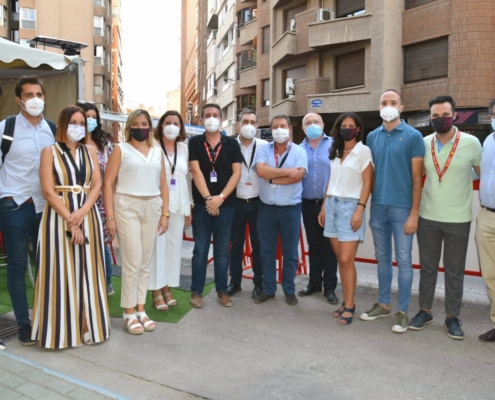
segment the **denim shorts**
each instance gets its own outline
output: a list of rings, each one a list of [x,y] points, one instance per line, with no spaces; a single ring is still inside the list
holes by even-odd
[[[351,219],[357,207],[358,199],[350,198],[343,198],[330,196],[325,203],[325,218],[324,237],[335,238],[342,242],[351,241],[363,241],[364,239],[366,222],[366,214],[363,210],[363,221],[360,228],[355,233],[352,229],[351,224]]]

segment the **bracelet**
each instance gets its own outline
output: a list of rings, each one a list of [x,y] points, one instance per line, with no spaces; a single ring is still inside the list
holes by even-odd
[[[162,213],[162,215],[160,216],[170,218],[170,214],[168,213]]]
[[[364,207],[362,208],[366,208],[366,205],[362,203],[357,203],[357,205],[360,205]]]
[[[115,217],[108,217],[107,216],[106,221],[115,221],[116,220]]]
[[[224,193],[220,193],[219,195],[224,202],[226,198],[225,197],[223,194]]]

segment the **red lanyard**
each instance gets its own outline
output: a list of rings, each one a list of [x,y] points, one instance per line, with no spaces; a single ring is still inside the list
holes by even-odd
[[[279,157],[277,149],[275,143],[274,146],[274,153],[276,165],[276,168],[278,168],[281,168],[285,162],[291,149],[292,142],[289,142],[289,148],[286,154],[282,160],[280,166],[280,167],[279,166]]]
[[[212,169],[212,171],[215,171],[215,166],[219,156],[221,150],[223,145],[220,143],[218,143],[214,150],[209,143],[205,141],[204,144]]]
[[[437,158],[435,152],[435,145],[434,140],[435,136],[432,137],[431,148],[432,156],[433,160],[437,173],[439,177],[439,182],[442,182],[442,179],[445,174],[446,173],[458,145],[460,137],[460,131],[458,130],[453,146],[442,171],[440,171],[440,169]]]

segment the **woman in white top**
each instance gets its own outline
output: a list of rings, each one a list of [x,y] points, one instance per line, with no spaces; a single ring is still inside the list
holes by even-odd
[[[169,190],[169,200],[170,226],[164,238],[158,238],[154,256],[150,265],[150,278],[149,289],[153,291],[154,306],[159,310],[167,311],[169,306],[176,306],[177,302],[171,294],[170,287],[179,287],[180,277],[182,247],[184,226],[189,226],[192,220],[191,209],[193,203],[192,199],[191,182],[188,160],[188,147],[184,142],[187,138],[182,117],[177,111],[168,111],[160,118],[154,133],[154,138],[158,146],[160,146],[165,154],[166,178]]]
[[[144,310],[150,273],[149,266],[156,242],[156,235],[163,235],[168,228],[168,187],[166,183],[165,162],[162,150],[155,145],[151,134],[152,124],[149,114],[143,110],[135,110],[129,116],[124,130],[125,142],[116,145],[109,159],[104,179],[104,204],[107,214],[106,223],[109,234],[113,237],[118,233],[122,260],[122,282],[121,305],[125,309],[123,318],[129,333],[140,334],[144,331],[152,331],[156,326],[147,316]]]
[[[338,319],[338,324],[343,326],[351,324],[355,309],[354,297],[356,286],[356,277],[355,258],[359,243],[364,240],[365,224],[365,208],[372,188],[373,170],[372,158],[370,149],[361,142],[363,135],[363,125],[357,114],[351,112],[340,115],[335,122],[330,135],[334,138],[330,152],[331,174],[324,202],[319,217],[319,223],[324,229],[324,235],[330,238],[331,243],[338,260],[340,274],[344,296],[344,301],[339,309],[334,312],[334,317]]]

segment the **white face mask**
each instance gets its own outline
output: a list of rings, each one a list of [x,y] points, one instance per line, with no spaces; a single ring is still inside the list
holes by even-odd
[[[387,122],[390,122],[394,120],[399,117],[399,110],[394,107],[388,106],[386,107],[385,107],[380,110],[380,114],[381,118]]]
[[[180,129],[178,126],[171,124],[163,127],[163,133],[166,138],[170,140],[175,140],[179,134],[180,133]]]
[[[243,126],[242,126],[240,130],[240,134],[245,138],[247,139],[251,139],[255,136],[257,131],[256,127],[250,124],[248,124]]]
[[[42,99],[35,97],[25,102],[23,102],[25,107],[24,110],[34,117],[38,117],[43,111],[45,102]]]
[[[272,130],[272,134],[274,141],[276,141],[278,143],[282,143],[286,142],[289,138],[289,129],[283,128],[280,128]]]
[[[73,124],[69,124],[68,126],[67,133],[68,139],[72,142],[78,142],[84,138],[86,134],[86,128],[83,126],[81,126]]]
[[[212,117],[210,117],[204,121],[204,125],[207,131],[212,133],[218,131],[220,126],[220,120],[216,118]]]

